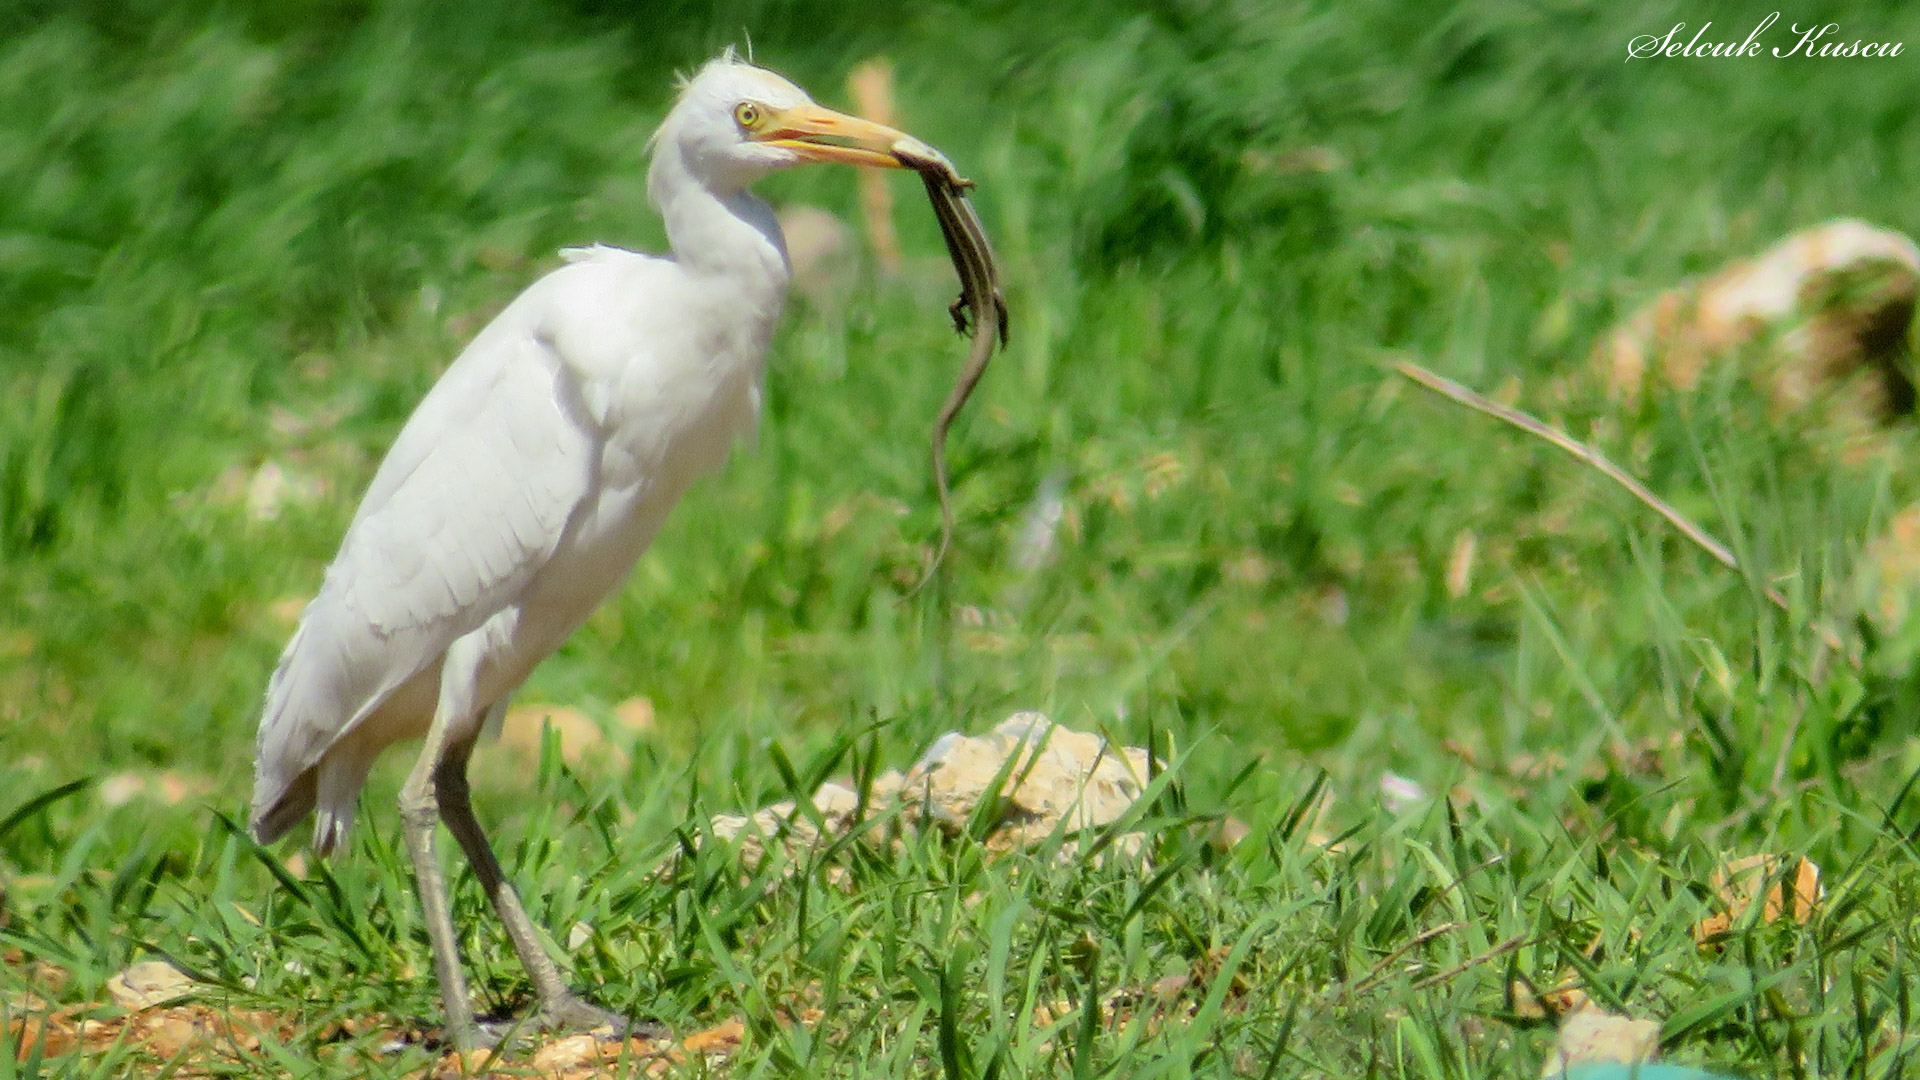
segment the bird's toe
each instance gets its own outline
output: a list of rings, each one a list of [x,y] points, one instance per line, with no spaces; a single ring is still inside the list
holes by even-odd
[[[588,1033],[605,1038],[637,1038],[656,1040],[670,1037],[670,1032],[656,1020],[635,1020],[591,1004],[575,995],[570,994],[544,1002],[538,1013],[540,1026],[547,1031],[567,1031]]]

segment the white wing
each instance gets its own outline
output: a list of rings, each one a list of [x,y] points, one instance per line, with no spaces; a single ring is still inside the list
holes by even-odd
[[[583,407],[576,378],[545,338],[511,308],[464,352],[410,418],[377,474],[316,599],[309,605],[271,680],[259,735],[255,796],[256,816],[272,807],[333,743],[454,642],[511,603],[557,548],[574,513],[592,495],[600,438]]]

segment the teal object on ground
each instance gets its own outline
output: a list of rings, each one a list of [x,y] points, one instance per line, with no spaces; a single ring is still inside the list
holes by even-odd
[[[1664,1064],[1609,1064],[1577,1065],[1558,1075],[1566,1080],[1736,1080],[1733,1078],[1687,1066]]]

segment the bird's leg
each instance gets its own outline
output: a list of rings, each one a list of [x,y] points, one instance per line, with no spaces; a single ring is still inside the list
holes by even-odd
[[[477,1036],[465,975],[461,965],[449,909],[446,880],[435,850],[435,838],[440,812],[436,780],[449,750],[448,727],[464,704],[465,695],[448,694],[448,684],[454,681],[443,671],[441,698],[421,753],[401,789],[398,805],[434,957],[435,971],[442,998],[446,1036],[458,1049],[474,1048]],[[445,662],[451,668],[460,649],[457,643]]]
[[[587,1003],[568,988],[558,967],[538,935],[512,884],[508,881],[473,811],[466,769],[479,730],[448,748],[435,776],[440,816],[466,855],[501,920],[528,975],[534,983],[539,1002],[539,1017],[544,1027],[588,1031],[609,1027],[623,1034],[630,1026],[625,1018]]]

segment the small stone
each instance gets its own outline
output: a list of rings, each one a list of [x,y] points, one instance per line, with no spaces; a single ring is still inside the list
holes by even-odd
[[[904,786],[904,776],[899,770],[887,770],[873,778],[869,790],[870,805],[880,807],[892,804],[898,797]]]
[[[107,988],[116,1005],[131,1011],[143,1010],[166,1004],[194,993],[196,985],[189,977],[167,962],[160,960],[147,960],[135,963],[107,980]]]
[[[490,1048],[479,1048],[471,1050],[449,1052],[425,1072],[416,1075],[422,1080],[463,1080],[484,1075],[487,1071],[498,1069],[502,1063],[497,1050]]]
[[[176,1013],[160,1015],[141,1032],[145,1044],[160,1058],[169,1059],[177,1056],[200,1040],[202,1032],[200,1027],[192,1018]]]
[[[547,704],[531,704],[509,708],[502,727],[499,741],[525,757],[537,761],[542,747],[545,727],[551,726],[558,736],[560,756],[569,767],[578,768],[593,762],[610,762],[617,768],[626,765],[626,754],[608,741],[600,725],[579,708]]]
[[[1717,868],[1711,879],[1721,905],[1721,911],[1700,921],[1694,928],[1694,937],[1703,944],[1714,942],[1729,931],[1758,898],[1762,901],[1761,919],[1766,923],[1789,917],[1795,923],[1806,923],[1823,894],[1818,865],[1804,858],[1796,859],[1791,867],[1787,867],[1786,856],[1763,854],[1732,860]]]
[[[100,782],[96,790],[99,799],[104,806],[113,808],[125,805],[141,795],[145,789],[145,779],[140,774],[132,772],[122,772],[108,776]]]
[[[282,628],[290,629],[297,623],[310,601],[310,597],[300,596],[287,596],[269,603],[267,610],[269,617]]]
[[[1382,802],[1391,813],[1400,814],[1425,802],[1428,797],[1421,785],[1411,779],[1389,771],[1382,774],[1379,781],[1379,789]]]
[[[654,729],[656,722],[655,712],[652,702],[646,697],[637,696],[626,699],[614,707],[614,718],[626,731],[636,734],[648,733]]]
[[[837,829],[853,815],[859,804],[859,796],[855,791],[836,783],[829,782],[822,785],[813,796],[812,803],[825,820],[830,829]]]
[[[596,1066],[603,1060],[603,1043],[593,1034],[580,1034],[559,1039],[540,1048],[534,1055],[529,1064],[538,1074],[543,1076]],[[622,1048],[617,1043],[610,1048],[616,1058]]]
[[[12,1049],[23,1057],[38,1049],[47,1057],[56,1057],[72,1051],[79,1044],[81,1033],[75,1026],[57,1016],[15,1018],[4,1028],[0,1029],[12,1043]]]
[[[171,806],[179,804],[199,792],[201,786],[172,770],[160,772],[153,780],[153,792],[161,803]]]
[[[731,1018],[712,1028],[689,1036],[681,1041],[681,1048],[691,1054],[722,1055],[729,1053],[740,1045],[744,1039],[745,1029],[743,1022],[737,1018]]]
[[[1658,1046],[1660,1026],[1657,1021],[1621,1016],[1590,1005],[1564,1018],[1558,1034],[1555,1050],[1542,1070],[1543,1077],[1555,1076],[1577,1066],[1600,1064],[1638,1064],[1652,1061]]]
[[[806,815],[796,814],[796,805],[790,801],[782,801],[765,808],[751,816],[721,814],[711,819],[710,828],[716,838],[737,842],[740,860],[748,867],[756,867],[765,855],[767,842],[784,837],[788,842],[804,848],[819,838],[820,832]]]

